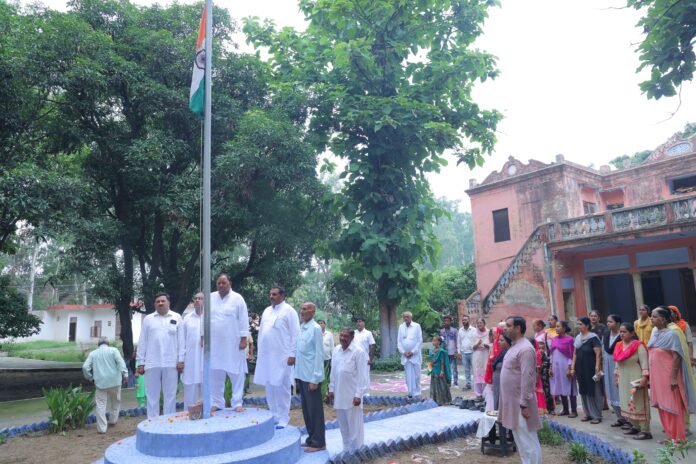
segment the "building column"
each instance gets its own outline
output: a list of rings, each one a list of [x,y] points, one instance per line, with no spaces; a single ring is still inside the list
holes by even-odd
[[[631,273],[633,281],[634,293],[636,305],[637,308],[641,307],[644,303],[644,298],[642,288],[642,284],[640,271]]]
[[[586,317],[592,310],[592,303],[590,285],[590,278],[584,278],[583,283],[584,283],[585,303]],[[581,317],[577,313],[577,306],[576,309],[576,317]]]

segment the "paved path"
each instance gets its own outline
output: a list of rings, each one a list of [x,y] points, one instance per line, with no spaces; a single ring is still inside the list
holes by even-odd
[[[79,362],[63,362],[39,360],[2,356],[4,357],[0,357],[0,370],[5,369],[58,369],[81,368],[83,363]]]

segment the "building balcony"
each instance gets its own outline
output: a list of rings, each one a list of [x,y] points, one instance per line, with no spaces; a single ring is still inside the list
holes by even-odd
[[[696,195],[684,197],[631,207],[617,209],[556,222],[548,224],[548,243],[559,243],[617,234],[631,233],[691,224],[696,224]]]

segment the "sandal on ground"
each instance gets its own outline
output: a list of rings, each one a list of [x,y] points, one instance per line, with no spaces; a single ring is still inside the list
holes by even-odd
[[[640,431],[640,430],[635,428],[631,428],[623,432],[624,435],[635,435],[639,433]]]
[[[592,420],[592,418],[588,416],[586,416],[581,419],[582,422],[587,422]]]
[[[650,433],[642,432],[633,437],[634,440],[644,440],[651,439],[653,438],[651,434]]]
[[[629,430],[633,428],[633,427],[630,422],[626,422],[621,428],[624,430]]]
[[[567,416],[569,417],[567,418],[577,418],[578,416],[577,412],[573,412]]]
[[[611,424],[610,427],[621,427],[627,423],[621,420],[617,420],[617,421]]]
[[[569,416],[569,412],[565,411],[562,412],[557,414],[557,416]]]
[[[590,424],[594,424],[595,425],[600,423],[603,421],[600,419],[594,419],[590,421]]]

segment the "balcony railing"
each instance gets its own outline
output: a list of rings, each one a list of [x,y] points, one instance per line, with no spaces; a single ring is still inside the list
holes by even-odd
[[[613,233],[637,231],[647,229],[690,221],[696,221],[696,195],[649,204],[613,210],[604,212],[565,220],[555,223],[554,227],[549,227],[549,242],[559,242],[573,240]]]

